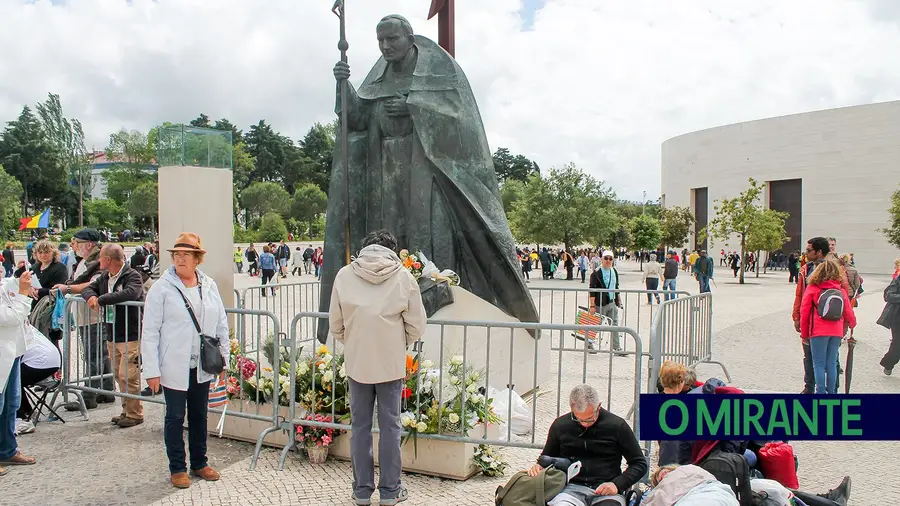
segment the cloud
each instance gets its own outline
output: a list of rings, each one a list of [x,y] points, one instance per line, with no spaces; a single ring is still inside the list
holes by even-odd
[[[900,69],[894,61],[900,52],[900,14],[893,1],[763,0],[724,3],[713,0],[605,2],[593,0],[457,0],[457,56],[476,93],[492,149],[502,146],[531,157],[545,169],[572,161],[610,184],[626,199],[658,194],[660,143],[671,136],[724,124],[798,112],[900,98]],[[337,19],[330,12],[331,0],[69,0],[65,2],[0,0],[0,48],[0,121],[14,120],[23,104],[33,104],[52,92],[60,94],[67,114],[82,119],[91,145],[105,147],[109,134],[123,126],[144,130],[164,121],[188,121],[203,112],[215,119],[227,117],[244,129],[264,118],[281,132],[299,139],[313,122],[332,120],[334,84],[330,69],[337,58]],[[426,21],[428,0],[347,0],[349,56],[356,84],[363,78],[378,56],[373,27],[383,15],[395,12],[406,15],[418,33],[436,38],[437,20]]]

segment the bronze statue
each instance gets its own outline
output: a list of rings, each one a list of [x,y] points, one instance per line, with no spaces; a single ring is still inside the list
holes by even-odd
[[[333,279],[339,269],[346,264],[347,236],[351,252],[356,253],[367,233],[384,228],[396,235],[399,246],[412,252],[421,251],[441,269],[452,269],[460,276],[461,286],[522,321],[536,322],[538,317],[515,256],[515,245],[504,212],[488,143],[474,96],[463,71],[448,53],[429,39],[415,35],[409,22],[399,14],[383,18],[375,30],[382,55],[357,91],[349,84],[350,66],[343,60],[333,67],[338,86],[336,113],[346,106],[347,174],[342,165],[341,141],[336,144],[328,201],[320,309],[328,312]],[[346,82],[346,104],[341,103],[340,87]],[[320,322],[319,338],[324,340],[327,330]]]

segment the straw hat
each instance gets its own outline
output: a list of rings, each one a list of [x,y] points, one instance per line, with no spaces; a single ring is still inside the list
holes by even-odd
[[[166,250],[171,253],[179,251],[198,253],[206,253],[206,250],[202,249],[201,242],[199,236],[195,233],[185,232],[180,234],[176,240],[173,248]]]

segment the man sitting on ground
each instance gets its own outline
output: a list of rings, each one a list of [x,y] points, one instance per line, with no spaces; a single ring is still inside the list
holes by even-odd
[[[591,385],[578,385],[570,393],[570,412],[557,418],[550,427],[545,446],[542,452],[543,456],[568,459],[573,462],[580,461],[583,468],[548,505],[553,506],[625,506],[623,494],[645,476],[648,470],[648,463],[631,428],[624,419],[602,408],[598,392]],[[529,476],[537,476],[543,468],[538,463],[528,470]],[[628,462],[624,472],[620,469],[623,458]]]

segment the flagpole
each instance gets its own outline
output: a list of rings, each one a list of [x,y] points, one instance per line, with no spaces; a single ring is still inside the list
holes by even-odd
[[[340,127],[341,143],[341,160],[344,176],[346,207],[345,234],[345,264],[349,264],[351,257],[351,245],[349,173],[348,136],[348,113],[347,108],[348,80],[344,79],[340,84],[341,116]],[[338,47],[341,53],[341,62],[348,63],[347,52],[349,48],[349,44],[346,38],[345,0],[336,0],[331,12],[339,17],[340,35]]]

